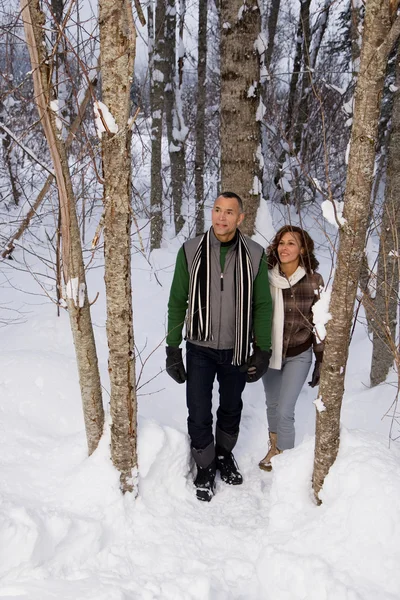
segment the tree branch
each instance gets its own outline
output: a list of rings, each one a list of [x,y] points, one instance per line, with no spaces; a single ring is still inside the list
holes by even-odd
[[[25,146],[7,126],[0,122],[0,128],[16,142],[23,150],[25,152],[37,163],[44,169],[53,177],[55,177],[55,173],[50,167],[46,165],[37,157],[35,153]]]

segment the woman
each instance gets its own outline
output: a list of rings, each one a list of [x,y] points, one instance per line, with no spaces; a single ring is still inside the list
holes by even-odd
[[[272,355],[268,371],[263,377],[266,400],[269,431],[269,449],[267,454],[259,463],[260,468],[267,471],[272,469],[271,458],[284,450],[293,448],[295,436],[294,421],[295,405],[308,374],[312,360],[312,347],[316,361],[310,387],[318,386],[323,355],[323,343],[317,339],[313,331],[312,306],[319,298],[319,292],[324,283],[320,274],[315,271],[319,264],[314,255],[314,243],[307,232],[298,227],[286,225],[277,232],[272,244],[267,248],[267,259],[269,270],[269,279],[274,309],[272,329]]]

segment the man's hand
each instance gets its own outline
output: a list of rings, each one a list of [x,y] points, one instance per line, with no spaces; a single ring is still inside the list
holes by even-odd
[[[256,382],[267,372],[271,355],[272,354],[270,350],[266,351],[261,350],[258,346],[253,346],[253,353],[246,364],[240,367],[241,372],[247,372],[247,377],[246,381],[249,383]]]
[[[309,386],[313,388],[319,385],[320,379],[320,374],[323,357],[323,352],[319,352],[315,353],[315,362],[314,369],[312,375],[311,381],[308,382]]]
[[[180,348],[167,346],[166,349],[167,358],[166,361],[166,370],[170,377],[180,384],[184,383],[187,379],[186,372],[182,359],[182,351]]]

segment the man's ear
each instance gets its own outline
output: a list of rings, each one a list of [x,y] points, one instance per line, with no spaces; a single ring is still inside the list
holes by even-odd
[[[245,213],[240,213],[238,220],[238,226],[240,226],[240,225],[243,221],[245,217]]]

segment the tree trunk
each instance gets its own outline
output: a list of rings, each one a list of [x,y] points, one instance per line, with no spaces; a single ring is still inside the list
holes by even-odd
[[[136,36],[130,0],[99,0],[99,21],[103,102],[112,114],[118,127],[118,133],[105,132],[102,138],[105,220],[104,235],[105,257],[105,278],[107,302],[107,334],[109,350],[109,369],[111,389],[110,401],[112,422],[111,433],[111,454],[114,465],[120,472],[121,489],[124,493],[136,489],[134,478],[137,461],[136,447],[137,421],[131,275],[131,200],[130,196],[131,182],[131,130],[129,122],[130,110],[130,94],[135,58]]]
[[[52,93],[50,77],[50,60],[46,53],[46,48],[44,32],[45,17],[40,8],[39,0],[21,0],[21,6],[26,38],[31,60],[36,104],[49,147],[55,172],[60,205],[62,245],[62,265],[66,299],[77,360],[89,455],[95,450],[103,431],[104,416],[97,356],[88,300],[84,265],[74,197],[65,146],[56,127],[55,113],[50,108]]]
[[[196,217],[196,236],[204,232],[204,179],[205,157],[205,129],[206,107],[206,84],[207,62],[207,24],[208,10],[207,1],[199,2],[198,25],[198,34],[197,95],[196,128],[195,174]]]
[[[389,0],[368,0],[363,35],[359,74],[355,94],[355,104],[344,206],[345,225],[340,230],[339,249],[330,307],[332,318],[328,325],[324,363],[321,376],[320,395],[326,410],[317,413],[315,454],[313,480],[314,493],[317,500],[325,478],[337,455],[339,444],[340,411],[344,390],[344,383],[354,306],[365,243],[367,223],[374,171],[375,147],[377,137],[381,98],[388,55],[400,30],[400,20],[396,18],[395,25],[391,28],[389,13]]]
[[[179,234],[185,222],[181,212],[182,206],[183,190],[186,174],[184,147],[185,129],[182,119],[180,96],[180,85],[176,77],[176,0],[167,0],[165,36],[165,103],[168,144],[171,172],[171,187],[175,233]],[[183,48],[183,40],[180,40],[179,49]]]
[[[268,42],[265,54],[265,66],[268,72],[270,69],[271,61],[275,45],[275,37],[280,7],[280,0],[272,0],[270,6],[270,10],[268,18]]]
[[[313,76],[316,66],[317,58],[324,34],[327,28],[331,0],[325,0],[325,5],[324,9],[320,11],[316,24],[312,31],[310,29],[310,11],[308,2],[303,2],[304,12],[302,15],[303,35],[303,70],[301,91],[294,140],[294,146],[299,158],[301,165],[307,154],[307,144],[308,130],[304,136],[305,125],[309,122],[309,106],[310,98],[313,92]]]
[[[295,109],[298,85],[305,46],[303,42],[303,26],[304,22],[309,21],[309,8],[311,0],[303,0],[301,4],[300,14],[296,34],[296,43],[292,74],[290,80],[287,107],[287,111],[285,127],[285,136],[284,143],[289,145],[292,153],[294,153],[293,142],[293,122],[295,119]],[[278,163],[277,170],[274,181],[279,188],[283,173],[282,170],[287,153],[285,149],[281,154]],[[283,192],[282,202],[290,203],[290,194]]]
[[[271,62],[275,46],[275,39],[281,0],[271,0],[266,28],[268,32],[268,39],[264,54],[261,57],[261,94],[264,105],[268,106],[269,99],[271,95],[269,88],[271,80]],[[261,143],[263,162],[264,165],[268,160],[269,148],[269,138],[267,128],[262,126],[261,129]],[[267,200],[271,185],[267,173],[264,171],[262,180],[263,192],[263,197]],[[261,28],[264,29],[264,23]]]
[[[388,163],[386,173],[386,184],[380,238],[376,285],[376,294],[373,304],[374,309],[373,332],[373,350],[370,377],[372,386],[377,385],[385,380],[392,365],[397,352],[396,331],[399,302],[399,268],[400,246],[400,156],[399,152],[400,136],[400,69],[398,65],[399,53],[397,53],[397,90],[394,96],[388,152]]]
[[[257,156],[260,144],[260,128],[256,118],[257,109],[259,102],[259,58],[254,48],[254,44],[260,32],[260,15],[257,0],[249,0],[244,4],[242,0],[221,0],[221,169],[222,189],[232,191],[240,195],[243,199],[246,218],[241,228],[247,235],[253,235],[256,215],[259,206],[261,186],[260,165]]]
[[[152,123],[151,128],[151,188],[150,195],[151,217],[151,227],[150,238],[151,250],[160,248],[162,237],[164,220],[163,213],[162,155],[162,126],[164,106],[165,71],[165,38],[166,0],[155,0],[155,17],[154,38],[150,46],[152,53],[149,58],[151,65],[150,98]]]

